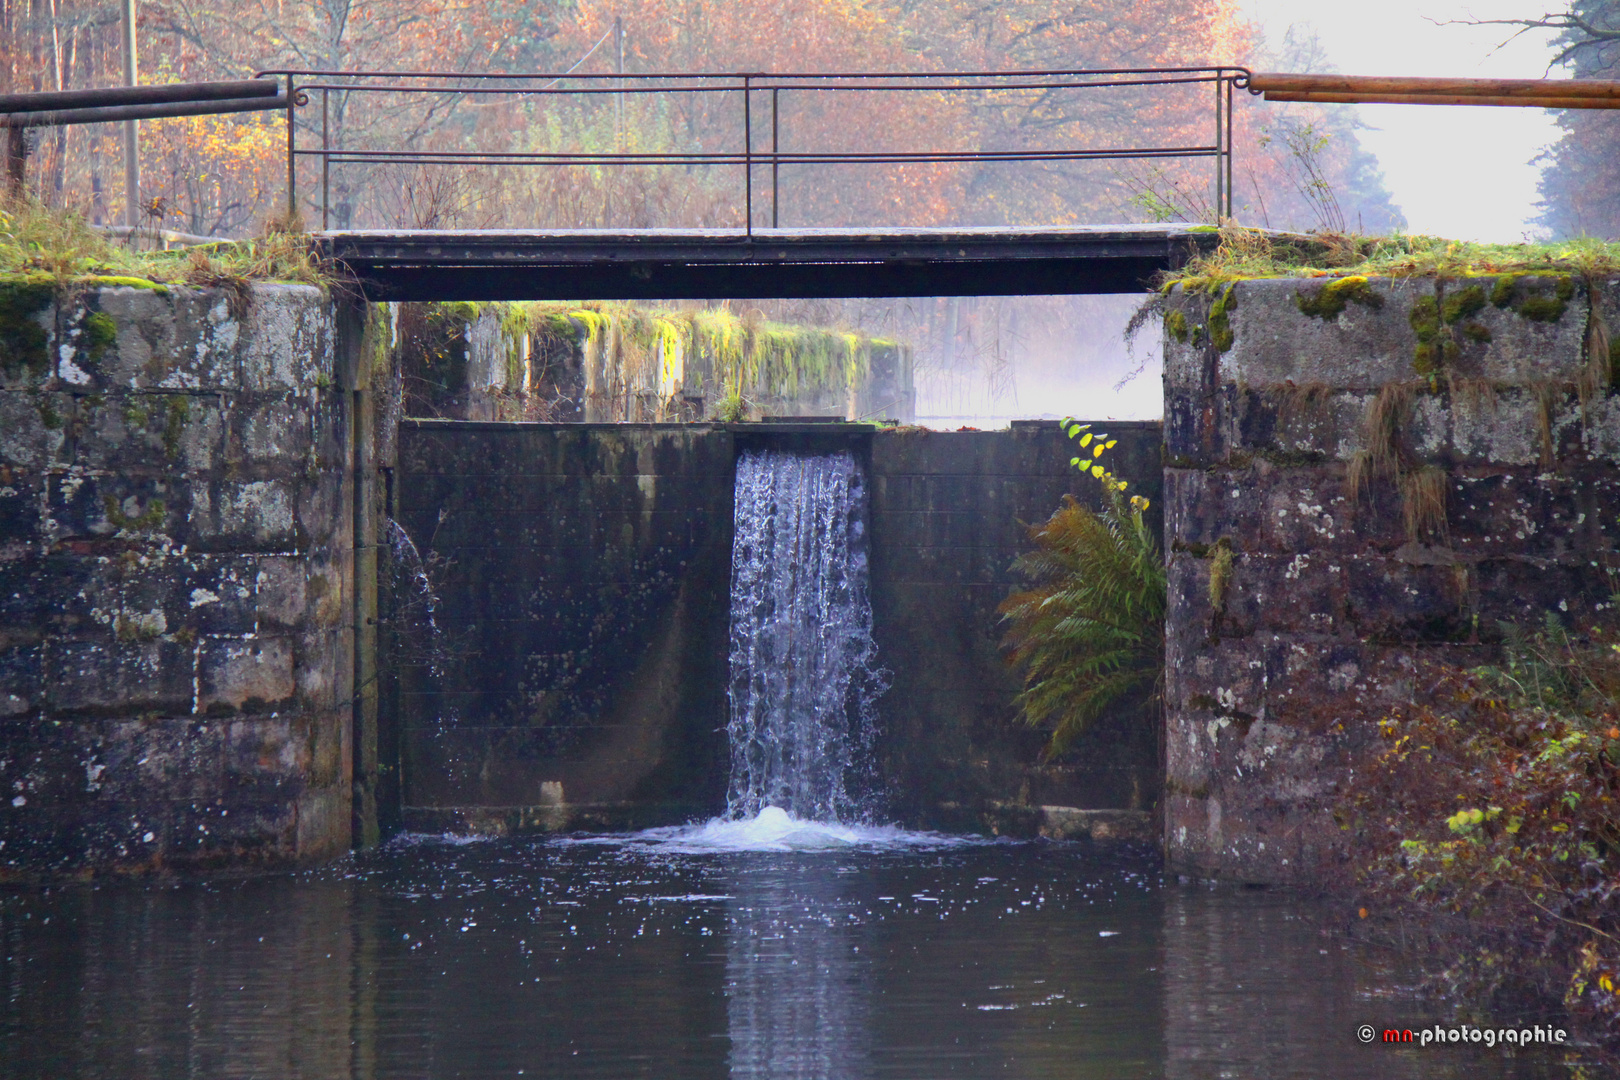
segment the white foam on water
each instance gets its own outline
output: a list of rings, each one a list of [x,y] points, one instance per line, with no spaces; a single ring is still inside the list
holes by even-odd
[[[631,848],[689,854],[744,852],[807,852],[853,850],[878,851],[953,848],[985,842],[985,838],[906,830],[893,826],[852,825],[799,819],[780,807],[766,806],[753,818],[731,819],[716,818],[699,824],[649,829],[634,833],[580,838],[567,842],[625,846]]]

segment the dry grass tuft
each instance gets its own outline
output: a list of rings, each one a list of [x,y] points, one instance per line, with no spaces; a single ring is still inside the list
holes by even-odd
[[[236,283],[259,281],[294,281],[331,287],[342,284],[343,278],[337,267],[322,265],[306,238],[293,232],[272,230],[260,238],[219,243],[175,251],[137,251],[92,228],[77,214],[54,211],[32,200],[0,199],[0,275],[47,272],[66,288],[79,280],[97,277],[129,277],[157,283],[221,286],[240,291]]]
[[[1427,540],[1439,546],[1449,546],[1449,532],[1447,518],[1447,493],[1450,481],[1446,469],[1435,465],[1426,465],[1402,475],[1398,479],[1403,521],[1408,540],[1415,543]]]
[[[1584,239],[1556,243],[1504,245],[1455,241],[1420,235],[1364,236],[1340,233],[1287,234],[1234,226],[1221,229],[1221,242],[1214,251],[1193,257],[1184,267],[1161,276],[1161,286],[1179,282],[1190,288],[1205,288],[1210,282],[1244,278],[1365,276],[1370,277],[1465,277],[1477,275],[1524,273],[1574,274],[1591,281],[1620,271],[1620,242]]]

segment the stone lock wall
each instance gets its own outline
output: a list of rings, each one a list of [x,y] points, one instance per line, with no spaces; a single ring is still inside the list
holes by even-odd
[[[0,286],[0,822],[0,878],[69,872],[305,862],[333,856],[350,846],[352,594],[349,402],[353,380],[341,370],[335,309],[323,291],[300,285],[259,285],[243,291],[116,284],[70,292],[16,280]]]
[[[1157,797],[1155,733],[1141,725],[1102,720],[1060,765],[1039,762],[1043,736],[1016,723],[1013,701],[1020,684],[1001,656],[998,605],[1016,583],[1008,564],[1028,543],[1023,523],[1043,521],[1069,492],[1095,501],[1099,485],[1069,466],[1070,446],[1055,422],[1018,423],[1009,431],[947,433],[825,424],[517,424],[411,420],[402,425],[395,515],[425,559],[434,590],[436,635],[423,638],[424,613],[410,567],[393,575],[394,660],[385,663],[381,729],[400,759],[404,823],[420,830],[492,831],[667,824],[712,815],[723,810],[729,760],[725,745],[734,461],[741,448],[853,449],[868,473],[874,638],[893,685],[878,701],[879,760],[896,818],[926,827],[1135,835]],[[1159,425],[1112,423],[1105,428],[1119,440],[1114,467],[1158,503]]]
[[[1539,625],[1549,612],[1564,620],[1588,619],[1609,604],[1620,490],[1620,413],[1607,389],[1611,359],[1602,329],[1620,326],[1620,282],[1533,276],[1442,280],[1251,280],[1171,294],[1166,317],[1165,506],[1170,588],[1166,682],[1167,854],[1181,871],[1264,882],[1300,880],[1341,851],[1332,809],[1352,769],[1374,746],[1380,711],[1422,693],[1417,664],[1428,657],[1475,665],[1491,659],[1499,621]]]

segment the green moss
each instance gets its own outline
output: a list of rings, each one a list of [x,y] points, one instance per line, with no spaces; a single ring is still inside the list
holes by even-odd
[[[138,277],[126,276],[90,276],[83,281],[86,285],[99,288],[114,287],[127,287],[147,290],[161,296],[167,296],[170,288],[165,284]]]
[[[109,316],[101,312],[91,312],[85,317],[83,327],[83,342],[90,359],[99,361],[105,353],[116,345],[117,329],[116,322]]]
[[[49,370],[48,337],[46,330],[34,317],[49,307],[55,296],[55,280],[48,275],[33,274],[0,279],[0,369],[14,377],[26,374],[40,376]]]
[[[481,313],[482,307],[478,302],[470,301],[455,301],[436,304],[436,316],[441,319],[450,319],[466,322],[475,322]]]
[[[1432,377],[1438,372],[1440,365],[1438,346],[1431,342],[1420,342],[1414,349],[1414,370],[1420,375],[1427,377]]]
[[[61,414],[57,411],[54,399],[48,395],[41,395],[35,400],[35,405],[43,426],[50,430],[61,430],[65,425],[65,421]]]
[[[1211,306],[1207,322],[1209,330],[1211,344],[1220,354],[1228,351],[1235,342],[1235,334],[1230,325],[1230,311],[1236,307],[1236,284],[1228,284]]]
[[[1189,334],[1189,327],[1187,319],[1181,311],[1172,309],[1165,315],[1164,324],[1166,329],[1177,342],[1185,344],[1188,340]]]
[[[1420,344],[1431,344],[1439,334],[1441,327],[1439,304],[1435,297],[1426,295],[1418,298],[1413,304],[1409,312],[1408,320]]]
[[[149,422],[150,415],[145,403],[139,396],[131,396],[125,400],[122,411],[123,419],[126,427],[132,429],[144,429]]]
[[[1327,321],[1336,320],[1351,301],[1377,311],[1383,306],[1383,297],[1372,287],[1365,276],[1349,276],[1330,281],[1310,295],[1299,291],[1295,297],[1296,305],[1303,314]]]
[[[1520,316],[1530,321],[1551,323],[1559,321],[1563,316],[1567,308],[1566,301],[1555,294],[1551,296],[1532,295],[1520,302],[1514,309]]]
[[[1499,277],[1491,294],[1491,302],[1500,308],[1511,308],[1521,317],[1534,322],[1558,322],[1566,312],[1568,303],[1575,296],[1575,285],[1573,277],[1567,274],[1558,276],[1551,295],[1532,291],[1518,299],[1527,290],[1521,289],[1521,281],[1533,275],[1516,274]],[[1534,280],[1546,281],[1545,276]]]
[[[187,395],[173,395],[168,398],[166,406],[166,416],[163,441],[166,454],[171,460],[179,458],[180,444],[185,426],[190,416],[190,401]]]
[[[157,528],[163,523],[166,512],[166,505],[163,499],[154,497],[148,501],[145,509],[138,515],[132,517],[124,514],[118,500],[112,494],[103,497],[103,506],[107,520],[120,530],[137,531],[151,531]]]
[[[1470,321],[1460,327],[1461,333],[1471,341],[1477,343],[1488,343],[1493,340],[1493,335],[1489,328],[1477,322]]]
[[[1483,286],[1475,284],[1455,291],[1446,296],[1441,309],[1442,319],[1447,325],[1454,325],[1482,310],[1486,305],[1486,295]]]

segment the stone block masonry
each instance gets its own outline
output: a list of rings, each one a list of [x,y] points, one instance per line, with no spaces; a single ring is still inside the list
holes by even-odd
[[[50,280],[0,282],[0,879],[71,873],[300,863],[327,858],[350,846],[352,585],[348,410],[332,303],[322,290],[302,285],[258,285],[242,291],[142,285],[60,289]]]
[[[1609,605],[1620,488],[1620,415],[1608,390],[1612,357],[1604,329],[1620,327],[1620,283],[1550,275],[1448,279],[1253,279],[1171,294],[1166,315],[1166,535],[1169,569],[1166,696],[1167,850],[1172,866],[1184,872],[1262,882],[1298,881],[1345,852],[1331,812],[1351,772],[1377,745],[1377,721],[1389,707],[1422,694],[1421,663],[1426,657],[1476,665],[1492,659],[1498,624],[1589,619]]]

